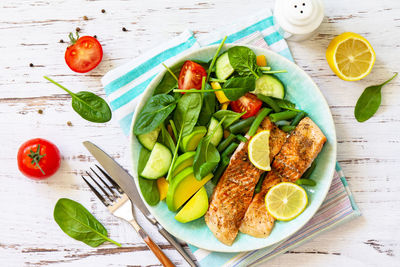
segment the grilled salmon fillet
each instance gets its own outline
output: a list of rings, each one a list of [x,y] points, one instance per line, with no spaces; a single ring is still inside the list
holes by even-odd
[[[275,219],[266,211],[265,202],[265,196],[270,188],[282,181],[294,182],[300,178],[320,152],[324,143],[326,142],[326,138],[319,128],[310,118],[306,117],[301,121],[282,147],[280,151],[274,159],[271,170],[263,182],[261,191],[255,195],[243,219],[240,229],[241,232],[260,238],[264,238],[268,236],[273,228]]]
[[[214,190],[211,199],[208,211],[205,216],[205,222],[218,240],[227,245],[231,245],[235,239],[237,235],[239,227],[247,209],[252,200],[255,187],[261,175],[264,171],[256,168],[250,161],[248,157],[248,142],[239,145],[232,157],[228,166]],[[270,149],[272,158],[278,153],[284,141],[274,135],[282,133],[267,117],[262,123],[259,130],[270,130]]]
[[[302,175],[310,166],[321,150],[326,141],[326,137],[319,128],[309,117],[304,117],[300,122],[282,147],[281,151],[275,158],[272,164],[272,168],[281,176],[283,181],[294,182],[299,179]]]
[[[274,170],[268,171],[268,173],[263,182],[262,187],[260,192],[255,195],[245,214],[240,227],[239,230],[243,233],[259,238],[263,238],[267,237],[270,233],[274,225],[275,220],[267,211],[265,205],[265,196],[270,188],[275,185],[281,182],[281,177]]]

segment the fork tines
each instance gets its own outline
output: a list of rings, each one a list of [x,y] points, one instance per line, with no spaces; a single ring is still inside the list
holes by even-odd
[[[122,189],[113,180],[105,171],[96,164],[96,166],[103,176],[103,179],[91,166],[90,169],[94,175],[87,171],[86,172],[86,176],[90,177],[90,179],[94,182],[95,186],[88,182],[88,180],[82,174],[81,176],[86,183],[89,187],[107,208],[120,198],[123,193]],[[99,182],[95,180],[101,181]]]

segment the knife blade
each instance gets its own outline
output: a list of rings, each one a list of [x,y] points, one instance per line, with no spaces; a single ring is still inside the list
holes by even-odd
[[[112,178],[121,188],[124,192],[130,199],[135,207],[136,206],[151,223],[156,226],[159,232],[184,258],[188,262],[190,266],[196,267],[196,264],[187,253],[179,243],[161,226],[150,212],[142,200],[138,191],[133,177],[109,155],[96,145],[89,141],[84,141],[83,144],[86,148],[92,155],[100,164]]]

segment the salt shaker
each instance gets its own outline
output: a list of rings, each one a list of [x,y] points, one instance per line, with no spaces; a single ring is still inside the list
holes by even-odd
[[[322,0],[276,0],[274,10],[274,21],[278,31],[286,39],[296,41],[302,41],[311,37],[317,30],[321,24],[324,17],[324,6]]]

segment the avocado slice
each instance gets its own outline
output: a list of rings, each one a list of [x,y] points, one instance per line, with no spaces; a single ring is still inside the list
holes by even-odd
[[[195,151],[200,141],[204,136],[207,132],[207,130],[205,126],[197,126],[195,127],[194,127],[192,132],[188,135],[184,136],[181,143],[181,148],[183,152],[191,151]]]
[[[201,217],[207,212],[209,204],[208,201],[208,196],[206,190],[203,185],[200,189],[182,208],[177,214],[175,217],[176,220],[182,223],[186,223],[197,219]]]
[[[179,156],[176,160],[173,168],[172,175],[171,177],[175,177],[178,173],[188,167],[192,166],[196,152],[194,151],[189,151]]]
[[[167,194],[166,201],[169,210],[176,211],[180,207],[194,194],[205,184],[213,177],[213,174],[209,174],[200,181],[195,178],[193,171],[193,167],[188,167],[179,173],[170,183]]]

